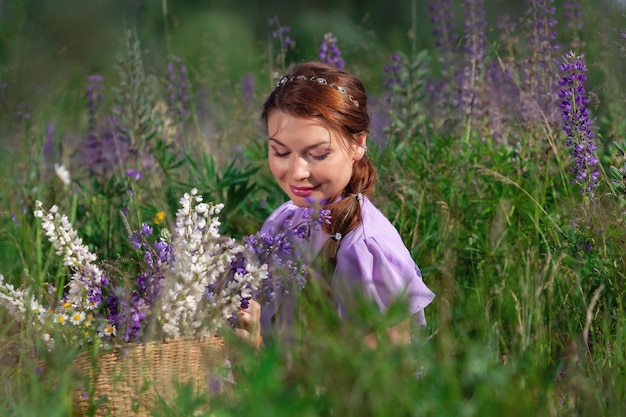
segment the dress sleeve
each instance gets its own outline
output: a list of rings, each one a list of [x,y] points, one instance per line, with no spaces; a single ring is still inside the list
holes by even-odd
[[[289,201],[284,203],[271,213],[265,221],[261,229],[261,233],[269,233],[271,232],[276,233],[280,231],[284,228],[284,222],[294,217],[297,207],[293,202]]]
[[[409,312],[412,316],[419,314],[419,322],[423,322],[423,309],[434,299],[435,295],[423,282],[421,273],[404,244],[396,240],[370,236],[366,239],[358,240],[344,249],[338,258],[334,282],[346,284],[350,288],[361,286],[366,297],[374,300],[382,311],[386,311],[390,305],[400,297],[407,297]]]

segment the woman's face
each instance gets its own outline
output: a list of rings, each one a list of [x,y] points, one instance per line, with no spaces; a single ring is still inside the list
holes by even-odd
[[[359,135],[357,144],[352,138],[344,138],[327,128],[316,119],[296,117],[275,109],[269,115],[267,121],[269,140],[269,148],[268,159],[271,172],[280,186],[295,204],[302,207],[311,206],[314,202],[327,201],[343,192],[351,177],[354,162],[363,158],[366,135]]]

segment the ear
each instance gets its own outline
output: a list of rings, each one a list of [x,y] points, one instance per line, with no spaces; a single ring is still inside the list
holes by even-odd
[[[368,133],[365,132],[354,135],[353,148],[353,160],[358,161],[362,159],[364,155],[367,148],[366,144],[367,138],[367,134]]]

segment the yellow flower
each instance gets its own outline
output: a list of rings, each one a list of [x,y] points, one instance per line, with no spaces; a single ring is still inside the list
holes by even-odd
[[[63,308],[68,309],[72,306],[71,303],[67,302],[66,301],[63,305]]]
[[[166,215],[167,214],[163,211],[159,211],[155,216],[153,220],[154,223],[158,225],[159,224],[165,219]]]

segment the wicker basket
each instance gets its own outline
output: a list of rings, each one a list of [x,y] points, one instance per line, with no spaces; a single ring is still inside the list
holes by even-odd
[[[223,339],[215,338],[184,338],[163,342],[151,342],[143,344],[120,347],[110,353],[102,354],[94,358],[87,355],[79,356],[74,362],[75,367],[85,381],[84,387],[76,391],[73,399],[76,416],[89,415],[90,406],[97,416],[150,416],[150,409],[163,400],[168,401],[175,397],[177,383],[192,383],[196,393],[205,393],[213,395],[220,390],[222,375],[220,369],[227,357]]]

